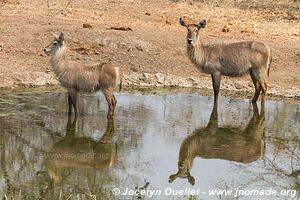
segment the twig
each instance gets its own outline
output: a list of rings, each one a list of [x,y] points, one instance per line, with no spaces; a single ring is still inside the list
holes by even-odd
[[[113,26],[108,29],[110,29],[114,30],[127,31],[133,31],[130,27],[126,27],[122,26],[118,27],[117,26]]]
[[[47,13],[48,17],[50,13],[50,9],[49,0],[47,0],[47,1],[48,15]]]
[[[66,5],[64,10],[66,10],[69,5],[70,4],[72,0],[69,0]]]
[[[73,195],[72,192],[66,200],[69,200],[72,196]]]
[[[96,195],[88,194],[83,188],[79,187],[80,191],[81,190],[88,196],[93,200],[96,200]]]
[[[62,194],[62,190],[61,188],[59,196],[59,200],[61,200]]]

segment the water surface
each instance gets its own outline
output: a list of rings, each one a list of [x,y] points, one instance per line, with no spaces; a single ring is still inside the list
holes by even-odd
[[[75,121],[67,116],[67,100],[65,92],[52,91],[50,92],[8,92],[0,95],[0,137],[1,173],[0,186],[1,196],[16,199],[93,199],[93,195],[100,199],[291,199],[291,196],[256,196],[238,195],[238,197],[229,196],[209,195],[209,190],[235,190],[267,190],[271,188],[278,191],[287,190],[299,191],[300,187],[299,175],[300,171],[300,138],[299,134],[300,124],[300,105],[276,101],[268,101],[263,112],[260,107],[253,107],[248,100],[220,97],[218,110],[213,109],[212,97],[202,96],[197,93],[185,92],[175,93],[165,92],[158,94],[135,92],[124,92],[116,95],[118,102],[114,122],[106,121],[107,106],[103,95],[99,93],[92,95],[81,95],[78,100],[80,117]],[[112,195],[113,188],[119,188],[121,192],[125,192],[127,188],[131,190],[143,190],[162,191],[162,195],[151,196],[135,195]],[[167,188],[173,191],[190,189],[201,190],[200,195],[163,195]]]

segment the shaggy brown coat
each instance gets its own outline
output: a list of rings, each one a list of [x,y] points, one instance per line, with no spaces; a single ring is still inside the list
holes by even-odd
[[[272,56],[270,48],[264,43],[254,41],[233,43],[229,44],[209,45],[203,45],[200,39],[200,29],[203,29],[206,25],[206,21],[204,20],[199,23],[199,25],[191,24],[186,24],[184,20],[181,17],[180,22],[182,26],[186,27],[188,31],[187,36],[187,54],[192,63],[194,63],[199,70],[212,76],[212,79],[214,91],[214,102],[217,103],[221,80],[222,75],[233,77],[242,76],[249,73],[255,86],[255,93],[252,102],[255,103],[259,96],[261,90],[262,92],[262,103],[266,101],[267,83],[266,79],[269,73]]]
[[[68,93],[69,111],[69,115],[71,115],[73,106],[76,117],[78,114],[76,105],[77,99],[77,92],[95,92],[101,89],[104,94],[108,103],[109,111],[107,117],[109,118],[113,118],[115,107],[117,102],[113,93],[116,86],[119,85],[119,89],[121,89],[122,81],[122,74],[119,68],[109,63],[104,63],[92,65],[85,65],[69,61],[67,58],[67,48],[65,43],[63,34],[59,35],[61,36],[56,36],[53,44],[50,49],[45,48],[44,51],[51,54],[50,64],[61,85],[68,89]]]

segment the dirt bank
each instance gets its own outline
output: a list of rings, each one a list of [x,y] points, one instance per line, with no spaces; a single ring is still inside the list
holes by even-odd
[[[42,49],[52,41],[51,32],[64,32],[66,41],[69,46],[70,59],[85,63],[93,63],[107,61],[120,66],[125,73],[125,84],[132,85],[196,87],[201,88],[212,88],[210,77],[198,72],[185,55],[185,31],[178,23],[179,17],[184,17],[187,21],[196,23],[201,19],[207,19],[207,28],[202,32],[204,44],[208,44],[246,40],[258,40],[267,43],[272,49],[274,56],[270,74],[269,87],[269,95],[280,96],[294,98],[300,98],[300,15],[300,2],[291,0],[269,1],[237,1],[233,0],[219,1],[183,1],[159,0],[155,1],[145,0],[121,0],[79,1],[4,0],[0,0],[0,64],[0,88],[7,88],[25,87],[58,84],[48,64],[49,58],[43,54]],[[231,91],[254,91],[250,78],[248,76],[241,78],[223,78],[222,88]],[[114,27],[122,26],[131,28],[126,31],[110,29]]]

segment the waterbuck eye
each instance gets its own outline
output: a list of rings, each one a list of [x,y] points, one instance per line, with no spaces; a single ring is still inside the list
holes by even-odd
[[[54,41],[53,46],[57,45],[57,42],[55,42]]]

